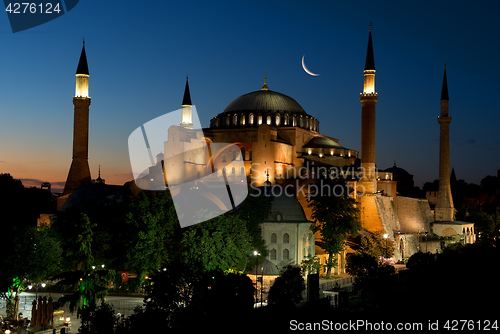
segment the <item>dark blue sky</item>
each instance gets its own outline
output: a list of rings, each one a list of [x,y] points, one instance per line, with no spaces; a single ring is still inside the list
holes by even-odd
[[[189,75],[192,101],[196,106],[203,126],[238,96],[262,88],[265,72],[269,88],[292,97],[310,114],[320,119],[320,133],[339,139],[342,146],[360,150],[360,102],[369,23],[373,22],[373,38],[376,70],[376,90],[380,97],[377,105],[376,160],[379,168],[388,168],[395,162],[413,175],[417,186],[438,177],[439,126],[437,120],[444,62],[447,67],[452,122],[450,126],[451,165],[459,178],[475,183],[500,168],[499,64],[500,42],[497,17],[500,3],[483,1],[423,1],[418,2],[382,1],[182,1],[119,1],[82,0],[75,8],[56,20],[22,32],[12,33],[6,14],[0,16],[0,35],[2,42],[0,88],[0,172],[8,172],[28,185],[49,181],[56,187],[64,183],[71,162],[73,112],[74,76],[84,36],[90,73],[90,141],[89,162],[94,179],[99,165],[107,183],[121,184],[132,179],[128,155],[127,138],[134,129],[153,118],[180,108],[186,75]],[[305,55],[307,68],[321,76],[311,77],[301,68],[301,58]]]

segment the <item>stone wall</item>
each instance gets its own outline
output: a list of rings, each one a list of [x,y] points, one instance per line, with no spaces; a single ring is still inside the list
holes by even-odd
[[[414,233],[430,231],[430,225],[434,220],[427,200],[398,196],[397,214],[399,219],[400,227],[401,232],[408,233]]]

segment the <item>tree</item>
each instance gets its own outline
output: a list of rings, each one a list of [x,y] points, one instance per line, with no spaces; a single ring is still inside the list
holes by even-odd
[[[286,306],[294,305],[298,303],[302,300],[302,294],[305,289],[305,282],[299,267],[288,266],[275,281],[269,291],[269,304],[278,304]]]
[[[372,256],[375,258],[385,257],[388,258],[393,257],[395,248],[392,240],[387,239],[383,237],[382,232],[378,231],[365,236],[361,237],[360,247],[358,251],[360,253],[365,253]]]
[[[67,285],[71,286],[75,293],[71,295],[62,297],[58,300],[61,304],[68,303],[71,311],[76,310],[80,313],[82,309],[95,306],[98,301],[104,301],[108,291],[109,283],[114,279],[115,271],[104,268],[101,264],[95,262],[92,252],[93,238],[93,229],[96,225],[92,223],[87,215],[82,213],[79,221],[75,226],[79,229],[79,233],[73,242],[71,258],[73,261],[73,270],[68,271],[55,276],[54,279],[62,279],[59,283],[64,286]]]
[[[123,227],[118,233],[121,243],[121,249],[124,254],[121,270],[132,270],[137,274],[137,278],[134,282],[137,288],[143,284],[145,279],[146,274],[154,272],[161,268],[162,264],[168,262],[172,256],[180,250],[180,229],[172,199],[169,192],[141,192],[138,198],[131,200],[128,213],[126,215],[125,223]]]
[[[264,258],[268,256],[268,249],[262,237],[262,230],[261,225],[269,216],[271,209],[271,205],[269,199],[265,196],[256,196],[256,191],[253,189],[249,189],[249,193],[247,197],[234,211],[240,218],[242,220],[246,222],[247,230],[251,238],[251,248],[261,254],[261,257]],[[246,269],[253,268],[257,263],[258,257],[250,257],[248,261]]]
[[[19,304],[19,295],[27,286],[29,282],[39,283],[50,278],[59,271],[61,259],[61,249],[56,239],[49,228],[43,227],[38,228],[33,226],[22,229],[15,229],[15,233],[5,240],[4,246],[6,251],[0,260],[0,264],[2,268],[0,271],[0,278],[1,290],[4,298],[6,297],[14,301],[13,316],[17,319]]]
[[[304,275],[309,274],[313,274],[318,273],[320,269],[322,266],[320,262],[320,259],[316,256],[312,256],[310,253],[306,258],[302,260],[300,266],[301,270]]]
[[[183,231],[182,240],[183,249],[182,254],[184,261],[189,264],[199,260],[205,271],[218,270],[223,272],[230,270],[240,271],[244,270],[249,259],[253,251],[252,242],[252,238],[247,229],[247,224],[236,214],[232,212],[228,212],[224,214],[198,224],[188,227]]]
[[[323,243],[322,247],[328,255],[328,261],[326,265],[326,277],[331,278],[331,268],[335,265],[334,260],[334,256],[344,250],[346,241],[348,235],[356,236],[361,227],[359,216],[359,211],[356,207],[356,201],[348,195],[352,191],[342,179],[334,179],[326,178],[317,180],[317,191],[310,194],[311,198],[309,205],[312,210],[312,217],[316,220],[316,224],[313,228],[313,232],[319,232]]]

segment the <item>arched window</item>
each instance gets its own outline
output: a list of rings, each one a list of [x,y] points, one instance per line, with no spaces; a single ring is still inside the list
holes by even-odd
[[[270,243],[277,243],[277,237],[276,233],[272,233],[270,239],[271,240]]]
[[[276,260],[277,258],[277,253],[276,249],[272,249],[270,252],[270,259],[272,260]]]
[[[262,123],[262,115],[258,115],[258,125],[261,125]]]
[[[283,236],[283,243],[289,243],[289,234],[287,233],[286,232]]]
[[[271,117],[269,114],[267,117],[267,124],[270,125],[271,125]]]
[[[296,118],[295,115],[292,117],[292,126],[295,126],[293,127],[297,126]]]
[[[289,121],[289,117],[288,114],[285,114],[284,120],[284,124],[285,126],[288,125]]]
[[[232,175],[235,175],[236,173],[235,167],[232,167],[231,172]]]
[[[225,154],[223,154],[222,157],[222,162],[227,162],[227,158]]]
[[[233,119],[233,125],[238,125],[238,121],[237,123],[238,119],[237,114],[234,114]]]
[[[223,167],[222,172],[223,175],[227,175],[226,174],[227,170],[226,172],[226,167]]]
[[[245,168],[243,167],[240,168],[240,173],[241,175],[245,175]]]
[[[303,118],[304,117],[300,116],[299,123],[299,127],[303,127]]]
[[[252,125],[253,125],[254,121],[254,116],[252,112],[249,116],[249,124]]]
[[[240,116],[240,125],[244,126],[245,124],[245,116],[246,115],[242,114]]]
[[[289,251],[288,249],[284,249],[283,252],[283,260],[289,260]]]
[[[276,121],[276,126],[279,126],[280,124],[280,116],[278,113],[276,116],[275,123]]]

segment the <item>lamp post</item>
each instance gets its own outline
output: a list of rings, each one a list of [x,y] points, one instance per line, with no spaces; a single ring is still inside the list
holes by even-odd
[[[258,251],[254,251],[254,255],[256,256],[257,260],[255,276],[255,282],[256,280],[255,287],[255,306],[257,306],[258,300],[258,294],[257,296],[258,291],[257,286],[258,288],[258,256],[260,256],[260,253]]]
[[[387,247],[388,249],[388,243],[387,238],[388,240],[388,235],[386,232],[383,236],[383,237],[386,241],[385,254],[386,256],[385,257],[387,262],[387,256],[388,252]]]

